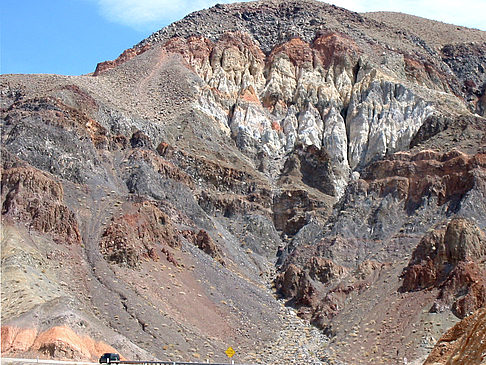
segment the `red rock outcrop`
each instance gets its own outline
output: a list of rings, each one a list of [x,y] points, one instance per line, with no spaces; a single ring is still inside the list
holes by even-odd
[[[454,79],[447,78],[445,75],[438,70],[436,66],[428,61],[420,60],[412,55],[404,54],[404,69],[408,79],[413,82],[417,82],[430,88],[435,88],[450,92],[451,90],[458,91],[458,85],[454,83]]]
[[[367,191],[378,191],[382,196],[392,193],[412,204],[419,204],[423,197],[430,196],[437,196],[438,204],[441,205],[453,198],[460,198],[473,187],[477,178],[475,172],[479,170],[484,171],[486,167],[486,154],[468,155],[456,150],[446,153],[439,153],[434,151],[426,150],[413,155],[409,153],[397,153],[384,160],[371,164],[363,173],[362,177],[366,183],[362,185],[361,189]]]
[[[214,47],[214,43],[203,37],[192,36],[188,38],[182,38],[176,37],[171,39],[164,45],[164,49],[172,53],[177,53],[181,54],[188,64],[196,70],[203,70],[210,57]]]
[[[268,60],[268,64],[272,64],[275,60],[276,57],[284,53],[294,65],[301,67],[306,64],[312,64],[314,59],[314,55],[311,48],[309,44],[299,38],[294,38],[289,41],[275,48],[270,55]]]
[[[476,61],[486,49],[465,43],[459,48],[444,48],[444,38],[484,44],[485,36],[451,26],[433,43],[416,32],[417,28],[433,28],[439,24],[407,21],[393,25],[314,0],[265,0],[219,6],[189,15],[110,61],[99,64],[93,77],[68,77],[53,75],[1,75],[0,80],[3,149],[46,172],[41,178],[58,177],[66,192],[66,205],[74,210],[85,244],[69,251],[45,238],[65,231],[73,215],[56,213],[51,220],[49,213],[64,205],[61,193],[42,192],[43,179],[26,177],[22,185],[35,184],[27,193],[17,192],[9,179],[1,182],[6,214],[48,234],[31,234],[23,228],[11,236],[9,262],[9,309],[1,314],[10,325],[33,317],[41,323],[58,323],[62,316],[93,333],[117,333],[109,339],[141,359],[153,357],[182,361],[185,356],[218,361],[229,344],[239,344],[240,361],[267,363],[397,363],[404,357],[416,359],[423,356],[450,319],[449,311],[441,315],[426,313],[437,298],[436,310],[445,305],[462,317],[484,304],[484,254],[447,244],[447,229],[430,239],[428,250],[411,267],[404,284],[411,292],[398,292],[404,261],[429,228],[456,213],[476,219],[480,227],[486,227],[484,214],[486,187],[484,118],[472,115],[474,110],[485,111],[480,101],[462,96],[484,95],[485,63]],[[20,348],[75,358],[86,351],[64,344],[77,342],[71,334],[51,332],[34,347],[38,333],[26,332],[14,338]],[[272,279],[278,246],[277,288],[301,314],[336,338],[330,339],[296,319],[275,300],[267,282]],[[421,147],[449,151],[455,147],[470,153],[403,152]],[[81,310],[87,325],[70,315]],[[40,221],[56,222],[46,228]],[[445,251],[433,252],[440,243]]]
[[[112,219],[110,223],[103,233],[99,244],[100,250],[107,260],[120,264],[125,264],[131,267],[136,267],[140,262],[143,257],[149,258],[155,261],[159,259],[159,252],[164,253],[169,260],[172,257],[167,247],[175,248],[180,246],[180,240],[178,234],[174,228],[168,215],[163,212],[153,203],[146,201],[142,203],[126,203],[124,214],[118,217]]]
[[[276,277],[276,286],[280,293],[299,309],[299,316],[308,319],[315,325],[321,328],[325,328],[329,321],[345,307],[347,298],[350,294],[359,292],[367,288],[383,269],[387,268],[391,265],[370,261],[363,261],[355,270],[336,264],[333,260],[312,256],[305,263],[303,267],[293,263],[288,264],[285,269]],[[307,255],[299,252],[297,255]],[[301,260],[302,256],[296,260]]]
[[[312,323],[320,328],[324,328],[329,322],[329,320],[336,316],[345,307],[347,298],[351,294],[360,292],[369,287],[372,283],[380,274],[384,269],[388,269],[391,265],[387,263],[381,263],[373,261],[364,261],[351,271],[347,268],[339,266],[333,263],[333,266],[337,268],[337,275],[333,275],[333,279],[345,278],[346,280],[339,281],[337,285],[328,287],[328,291],[321,289],[325,294],[313,309],[312,314]],[[352,274],[346,277],[347,273]]]
[[[355,62],[361,52],[357,44],[349,37],[343,34],[335,32],[328,32],[317,37],[312,46],[318,53],[319,57],[325,68],[329,68],[334,63],[348,66]]]
[[[291,298],[297,307],[303,305],[310,306],[314,289],[310,283],[310,281],[303,269],[293,264],[290,264],[285,271],[280,274],[276,279],[276,286],[282,295],[287,298]]]
[[[69,359],[90,361],[97,360],[102,353],[109,352],[117,352],[114,348],[102,342],[98,342],[87,336],[81,336],[77,334],[71,329],[67,327],[53,327],[46,331],[40,333],[34,328],[20,328],[9,326],[3,326],[1,329],[1,351],[3,356],[13,354],[18,355],[30,352],[36,352],[50,359]]]
[[[438,228],[425,236],[414,251],[409,264],[404,270],[402,274],[404,280],[401,289],[405,291],[421,290],[436,287],[440,289],[436,310],[448,305],[458,317],[463,318],[468,314],[486,305],[486,268],[484,264],[486,257],[486,236],[478,227],[468,220],[459,218],[455,218],[448,224],[446,229]]]
[[[19,352],[25,352],[29,350],[33,345],[38,333],[37,329],[33,328],[25,329],[21,329],[16,327],[8,326],[1,326],[1,349],[2,355],[10,353]]]
[[[126,62],[143,53],[153,46],[150,44],[146,44],[141,47],[136,47],[130,48],[124,51],[117,59],[98,63],[95,71],[92,76],[97,76],[102,73],[106,71],[114,68]]]
[[[231,95],[235,97],[236,89],[219,88],[220,76],[217,76],[221,71],[228,73],[229,77],[237,84],[241,84],[245,71],[252,76],[256,76],[263,68],[265,56],[254,40],[248,33],[238,32],[225,32],[215,43],[202,36],[193,36],[186,38],[182,38],[176,37],[169,40],[164,44],[164,49],[168,52],[180,54],[191,68],[202,78],[207,81],[216,76],[209,86],[219,89],[218,93],[226,96]]]
[[[13,167],[1,170],[2,178],[1,194],[2,208],[2,216],[9,219],[17,220],[40,232],[50,234],[57,243],[81,244],[81,237],[75,215],[64,203],[64,195],[62,185],[48,174],[32,167],[23,166],[21,167]]]
[[[482,364],[486,363],[486,308],[482,308],[460,321],[450,329],[441,337],[424,363],[424,365],[439,365],[446,364],[450,365],[469,364]]]
[[[308,271],[310,277],[314,280],[318,281],[322,283],[326,283],[332,280],[343,276],[347,271],[345,268],[337,264],[331,260],[319,257],[312,257],[310,261],[306,265],[304,268]]]
[[[274,217],[274,224],[276,229],[281,231],[288,235],[295,235],[307,222],[306,215],[306,211],[313,210],[321,204],[311,197],[307,191],[294,189],[292,190],[283,191],[280,195],[275,196],[273,209]]]
[[[192,64],[191,60],[192,61],[196,59],[202,61],[210,56],[212,50],[214,46],[214,43],[204,37],[193,36],[186,38],[174,37],[165,43],[164,47],[167,51],[175,53],[180,53],[187,60]]]
[[[196,233],[195,231],[186,230],[181,232],[184,237],[185,238],[192,243],[201,250],[213,258],[224,266],[225,266],[225,262],[223,258],[223,254],[221,250],[214,241],[208,233],[208,232],[204,230],[200,230]]]

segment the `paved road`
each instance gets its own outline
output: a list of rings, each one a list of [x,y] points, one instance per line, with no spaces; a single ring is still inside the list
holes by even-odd
[[[97,363],[90,362],[74,361],[67,361],[51,360],[35,359],[13,358],[3,358],[3,356],[0,360],[1,360],[1,364],[18,363],[29,363],[50,364],[60,364],[81,365],[100,365]]]
[[[78,365],[99,365],[98,363],[77,361],[70,361],[50,360],[34,359],[12,358],[1,358],[1,364],[14,364],[23,363],[27,364],[31,363],[48,364],[55,364]],[[209,363],[184,362],[160,361],[121,361],[120,364],[135,364],[142,365],[140,364],[155,365],[206,365]],[[210,363],[212,365],[228,365],[231,363]],[[244,364],[239,364],[242,365],[246,365]]]

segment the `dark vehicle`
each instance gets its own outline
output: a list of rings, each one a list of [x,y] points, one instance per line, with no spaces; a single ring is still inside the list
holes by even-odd
[[[118,363],[120,362],[120,358],[119,354],[115,353],[105,353],[100,357],[99,362],[100,364],[105,363]]]

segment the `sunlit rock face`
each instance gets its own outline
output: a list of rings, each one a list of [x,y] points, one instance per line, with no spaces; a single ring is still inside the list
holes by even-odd
[[[299,38],[294,38],[273,48],[266,56],[251,35],[246,33],[225,33],[216,43],[202,37],[170,40],[165,46],[168,51],[180,53],[204,81],[197,107],[218,120],[224,130],[231,133],[241,151],[255,156],[261,149],[273,159],[281,159],[298,144],[325,149],[331,157],[334,168],[334,181],[337,198],[341,196],[349,179],[350,172],[388,154],[407,149],[412,139],[424,122],[435,109],[410,89],[372,65],[354,41],[345,35],[334,32],[318,34],[312,43],[308,43]]]
[[[122,53],[116,60],[100,63],[93,74],[78,76],[40,75],[4,75],[0,76],[2,295],[2,351],[13,355],[96,360],[100,351],[119,352],[125,359],[225,363],[225,350],[233,345],[238,362],[274,364],[404,363],[422,363],[430,353],[434,362],[442,352],[467,362],[465,341],[477,347],[481,338],[468,329],[478,319],[480,330],[485,301],[484,234],[486,222],[485,32],[395,13],[359,14],[314,0],[268,0],[215,6],[189,15]],[[438,338],[462,318],[465,322],[440,340],[433,351]]]

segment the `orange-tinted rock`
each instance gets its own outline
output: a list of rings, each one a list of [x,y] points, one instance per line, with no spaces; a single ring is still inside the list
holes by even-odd
[[[439,340],[434,347],[424,364],[425,365],[437,365],[448,364],[452,365],[467,364],[482,364],[486,363],[486,308],[481,308],[471,315],[463,319],[446,332]]]
[[[303,306],[312,307],[318,303],[313,303],[315,298],[314,297],[315,289],[311,282],[308,274],[304,270],[293,264],[290,264],[285,271],[278,276],[275,281],[278,289],[283,296],[287,298],[290,298],[297,307]]]
[[[209,58],[213,48],[214,44],[209,40],[203,37],[192,36],[186,39],[177,37],[171,39],[163,46],[168,52],[179,53],[187,60],[189,64],[201,66],[204,61]]]
[[[222,36],[218,41],[215,48],[218,49],[222,49],[226,48],[233,47],[239,50],[240,52],[245,53],[247,52],[251,54],[255,60],[263,61],[265,57],[264,53],[258,46],[255,42],[250,34],[243,32],[225,32]]]
[[[276,47],[272,52],[269,57],[269,63],[272,63],[277,56],[281,54],[287,55],[291,62],[296,66],[301,67],[306,64],[313,64],[314,55],[310,45],[299,38],[294,38],[289,41],[281,45]]]
[[[445,283],[441,287],[441,292],[439,298],[440,302],[452,303],[452,310],[454,314],[460,318],[463,318],[477,309],[486,306],[486,272],[485,268],[476,262],[460,262],[453,271]]]
[[[29,329],[21,329],[16,327],[6,326],[1,327],[1,350],[2,354],[10,352],[21,352],[28,351],[32,346],[37,336],[37,330],[33,328]]]
[[[392,266],[388,263],[382,263],[375,261],[366,260],[359,264],[357,268],[353,273],[356,278],[363,280],[377,273],[378,273],[385,268]]]
[[[308,43],[299,38],[294,38],[274,48],[268,58],[267,63],[272,64],[277,56],[283,54],[287,56],[294,66],[301,67],[305,65],[314,67],[317,59],[325,68],[329,68],[332,63],[336,61],[341,64],[347,55],[357,55],[359,52],[359,48],[353,40],[342,34],[332,32],[318,35],[315,41],[311,44]]]
[[[2,327],[1,330],[1,350],[2,354],[6,352],[10,349],[13,342],[15,338],[16,332],[17,334],[16,328],[12,327]]]
[[[69,328],[65,327],[54,327],[38,335],[34,343],[32,349],[40,352],[55,358],[82,359],[97,359],[99,355],[105,352],[117,352],[114,348],[104,343],[95,341],[87,336],[80,336]]]
[[[182,38],[176,37],[171,39],[164,44],[164,49],[169,52],[181,54],[185,60],[201,77],[205,78],[208,72],[211,73],[218,67],[222,67],[224,71],[236,70],[241,71],[240,67],[247,67],[242,63],[249,62],[259,62],[263,64],[265,56],[249,34],[240,32],[227,32],[222,35],[215,44],[203,36],[193,36],[186,38]],[[252,68],[250,65],[250,73]]]
[[[97,64],[97,66],[93,76],[97,76],[101,73],[114,68],[122,64],[143,53],[153,46],[150,44],[146,44],[141,47],[136,47],[125,50],[118,58],[112,61],[105,61]]]
[[[316,50],[324,67],[327,68],[334,62],[340,64],[344,63],[346,57],[356,58],[359,53],[359,48],[353,40],[346,35],[334,32],[332,32],[318,36],[311,47]]]
[[[239,96],[240,100],[251,103],[255,103],[259,104],[260,102],[259,98],[254,89],[251,85],[249,87],[244,89],[240,94]],[[272,127],[275,131],[274,125],[272,123]]]
[[[326,283],[345,274],[347,271],[343,266],[338,265],[331,260],[319,257],[312,257],[308,263],[306,264],[305,269],[308,270],[310,277],[314,280],[316,280],[322,283]]]
[[[117,352],[114,348],[102,342],[98,342],[87,336],[81,336],[77,334],[71,329],[67,327],[53,327],[46,331],[40,333],[34,328],[20,328],[9,326],[5,326],[1,328],[2,340],[2,355],[7,354],[14,354],[18,355],[27,352],[34,353],[56,359],[95,360],[99,358],[100,354],[107,352]]]
[[[404,67],[406,75],[410,80],[434,89],[435,88],[440,88],[448,92],[452,90],[458,90],[458,85],[454,83],[452,79],[448,80],[446,76],[438,70],[436,66],[427,61],[419,60],[413,56],[405,54],[404,57]]]
[[[37,231],[50,234],[59,243],[79,244],[81,241],[81,237],[76,219],[73,213],[64,204],[64,195],[62,185],[51,176],[46,173],[31,167],[12,167],[2,171],[2,186],[1,190],[2,202],[2,216],[11,219],[17,220],[27,224]]]

